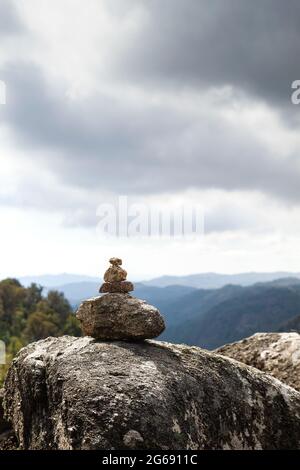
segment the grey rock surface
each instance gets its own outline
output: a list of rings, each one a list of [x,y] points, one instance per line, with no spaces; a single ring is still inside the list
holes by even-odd
[[[165,327],[164,321],[158,309],[148,304],[144,301],[136,298],[128,294],[114,293],[108,293],[108,294],[83,301],[78,310],[76,315],[80,322],[83,334],[97,339],[110,340],[141,340],[154,338],[158,336],[164,331]]]
[[[23,449],[181,449],[300,449],[300,393],[262,372],[233,360],[198,348],[152,341],[138,343],[116,342],[100,342],[89,337],[77,338],[66,336],[58,338],[49,338],[33,343],[22,349],[14,360],[8,374],[5,385],[4,409]]]
[[[4,418],[3,403],[4,389],[0,389],[0,434],[10,429],[10,427],[6,420]]]
[[[13,431],[11,429],[0,434],[0,451],[5,450],[19,450],[19,448],[17,440]]]
[[[17,449],[17,442],[13,431],[12,430],[11,426],[9,424],[4,418],[3,402],[4,390],[0,388],[0,450],[13,450]]]
[[[294,331],[290,333],[257,333],[250,337],[234,343],[228,344],[216,350],[217,353],[233,358],[239,361],[257,368],[277,378],[283,382],[291,386],[300,392],[300,335]]]

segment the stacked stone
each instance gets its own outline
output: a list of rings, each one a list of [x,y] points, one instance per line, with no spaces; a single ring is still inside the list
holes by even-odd
[[[80,322],[82,330],[84,335],[93,337],[100,340],[141,340],[154,338],[160,335],[165,329],[165,323],[158,309],[148,304],[143,300],[133,297],[128,293],[134,290],[134,286],[131,282],[126,280],[127,276],[127,272],[121,267],[123,261],[119,258],[112,258],[109,260],[111,265],[104,274],[104,281],[99,290],[102,295],[91,299],[85,300],[80,306],[76,315]]]
[[[120,258],[112,257],[109,261],[111,265],[107,270],[104,275],[104,281],[105,281],[102,285],[99,290],[100,293],[126,293],[130,292],[134,290],[134,286],[130,281],[126,281],[127,276],[127,272],[122,268],[121,269],[122,261]]]

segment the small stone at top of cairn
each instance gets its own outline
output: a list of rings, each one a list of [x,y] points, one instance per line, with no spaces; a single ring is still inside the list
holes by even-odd
[[[130,281],[126,281],[127,276],[127,272],[121,267],[122,263],[122,259],[115,257],[109,259],[111,265],[106,271],[104,275],[104,281],[105,281],[102,285],[99,290],[100,293],[122,293],[126,294],[134,290],[134,286]]]

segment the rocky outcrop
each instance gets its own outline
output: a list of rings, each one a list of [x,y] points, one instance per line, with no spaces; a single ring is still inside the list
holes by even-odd
[[[300,393],[264,373],[233,360],[193,347],[150,341],[138,343],[118,342],[99,342],[89,337],[77,338],[64,336],[60,338],[49,338],[32,344],[22,349],[13,362],[6,379],[4,405],[6,417],[10,420],[22,449],[216,449],[300,449]]]
[[[9,427],[9,426],[5,419],[4,420],[3,404],[2,405],[3,401],[4,390],[2,389],[0,389],[0,434],[7,430]]]
[[[10,429],[0,434],[0,451],[5,450],[19,450],[19,448],[17,440],[13,431],[13,430]]]
[[[97,339],[108,340],[140,340],[158,337],[164,331],[165,327],[164,321],[157,308],[148,304],[144,301],[136,298],[128,294],[114,293],[109,293],[104,295],[83,301],[78,310],[76,315],[80,323],[84,335],[92,336]]]
[[[3,400],[4,390],[0,388],[0,450],[13,450],[17,448],[17,444],[16,439],[11,427],[4,417],[3,404]]]
[[[300,391],[300,334],[295,333],[257,333],[250,337],[238,342],[226,345],[216,350],[217,353],[233,358],[239,361],[257,368],[273,376]]]

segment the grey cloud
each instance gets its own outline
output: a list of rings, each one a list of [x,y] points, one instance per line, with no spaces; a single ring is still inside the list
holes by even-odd
[[[54,173],[62,183],[88,191],[110,191],[119,194],[167,193],[193,188],[219,188],[227,190],[259,190],[299,204],[299,168],[295,157],[282,161],[273,157],[261,143],[241,129],[239,131],[224,123],[217,115],[205,110],[197,116],[184,109],[178,110],[169,105],[137,104],[125,99],[121,101],[100,94],[91,99],[78,102],[68,100],[63,91],[47,84],[38,67],[21,64],[6,71],[5,77],[8,87],[8,103],[2,112],[2,119],[14,132],[20,147],[34,150],[31,157]]]
[[[130,2],[135,8],[137,4],[145,6],[145,23],[122,49],[122,53],[115,57],[115,67],[119,74],[130,80],[170,87],[175,86],[190,88],[232,85],[265,101],[272,105],[289,108],[290,112],[295,111],[290,102],[291,90],[291,83],[300,77],[299,57],[300,53],[300,0],[253,0],[249,1],[233,0],[151,0],[141,0],[141,2]]]
[[[256,207],[248,208],[250,207],[243,207],[243,205],[234,200],[225,204],[220,201],[220,203],[216,208],[205,213],[204,226],[204,232],[208,234],[228,231],[232,232],[242,230],[253,232],[257,232],[270,230],[270,221],[266,219],[262,212],[258,211]]]
[[[41,69],[33,64],[19,63],[10,66],[0,74],[7,86],[7,106],[1,107],[0,122],[9,127],[16,143],[38,168],[46,169],[58,180],[55,188],[36,176],[20,181],[15,195],[2,193],[1,204],[63,213],[63,223],[68,226],[80,225],[94,226],[96,222],[96,209],[104,192],[133,195],[173,193],[191,188],[260,191],[291,204],[300,204],[299,180],[300,176],[297,154],[280,161],[253,134],[249,135],[242,126],[238,129],[226,124],[216,109],[202,108],[196,114],[183,106],[180,110],[163,99],[156,104],[141,98],[139,103],[125,95],[121,100],[99,92],[90,98],[74,101],[68,99],[62,86],[56,82],[47,81]],[[166,88],[204,90],[214,86],[232,85],[249,98],[255,96],[285,110],[287,120],[291,119],[290,104],[290,83],[300,77],[299,50],[300,4],[298,0],[254,0],[250,1],[232,0],[107,0],[109,14],[119,16],[130,15],[132,8],[144,8],[146,22],[137,34],[120,37],[122,48],[112,46],[111,74],[120,81],[127,80],[139,87],[155,86],[163,97]],[[242,210],[220,206],[215,212],[208,215],[207,232],[257,228],[258,216],[255,212],[245,215]],[[19,32],[22,27],[11,2],[0,0],[0,35]]]
[[[0,0],[0,37],[3,38],[4,36],[17,33],[23,30],[23,26],[19,17],[14,7],[12,0]]]
[[[45,180],[43,175],[39,177],[36,175],[32,175],[19,179],[16,178],[14,191],[6,192],[0,192],[0,205],[8,207],[16,207],[24,211],[30,209],[34,209],[44,213],[60,215],[62,225],[70,228],[80,226],[91,227],[95,228],[98,221],[96,213],[97,206],[101,200],[100,195],[93,195],[85,191],[79,191],[69,186],[55,184],[47,179]]]

